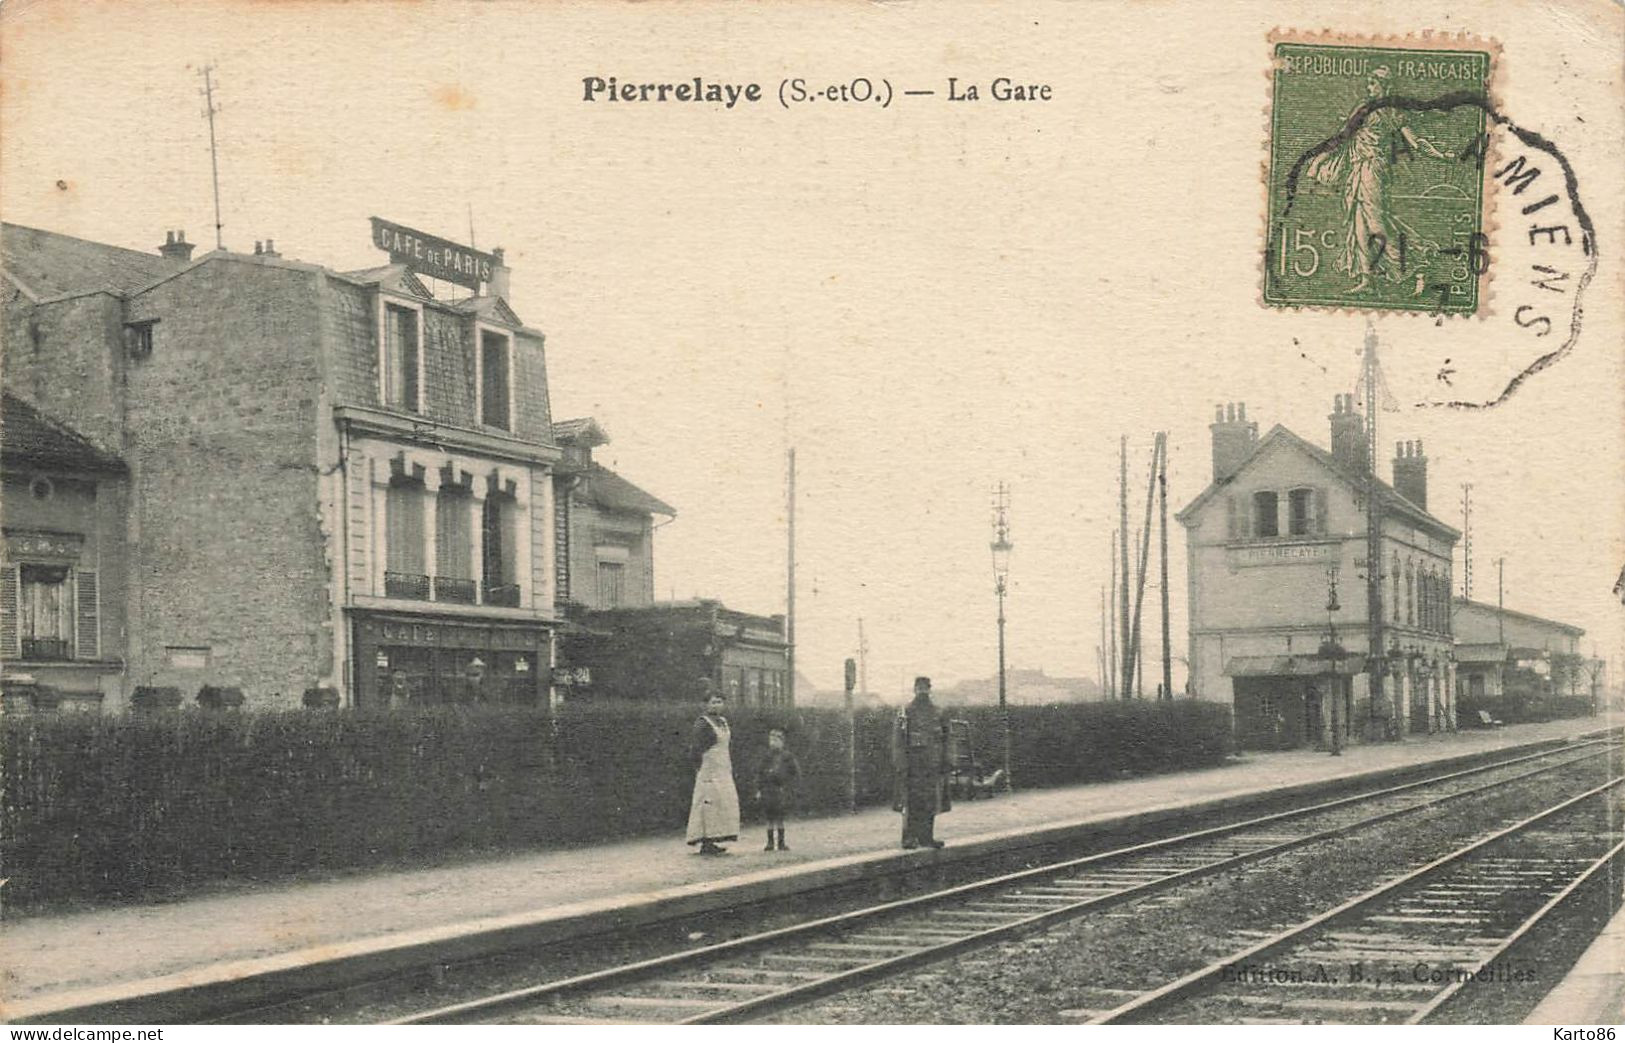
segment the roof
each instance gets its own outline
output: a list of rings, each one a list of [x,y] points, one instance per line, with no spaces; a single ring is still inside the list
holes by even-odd
[[[599,506],[613,510],[627,511],[644,514],[659,514],[675,518],[676,510],[602,465],[594,462],[584,475],[584,482],[577,495]]]
[[[1281,442],[1299,449],[1309,455],[1346,485],[1358,491],[1363,491],[1367,476],[1347,471],[1330,452],[1310,442],[1280,424],[1276,424],[1254,447],[1253,451],[1240,464],[1229,478],[1212,482],[1189,504],[1177,513],[1176,518],[1184,523],[1256,461],[1269,446]],[[1389,484],[1377,477],[1375,484],[1378,493],[1392,509],[1418,523],[1429,526],[1450,537],[1460,537],[1460,532],[1404,497]]]
[[[478,296],[445,303],[452,309],[490,322],[513,327],[523,327],[524,323],[501,296]]]
[[[1551,628],[1575,636],[1584,635],[1585,629],[1529,613],[1522,612],[1468,599],[1458,595],[1453,599],[1457,608],[1465,607],[1479,609],[1491,614],[1497,614]]]
[[[137,251],[7,222],[0,226],[0,266],[36,296],[53,297],[79,292],[109,289],[128,295],[187,266],[187,262],[167,258],[155,252]]]
[[[593,446],[605,444],[610,441],[607,434],[593,417],[581,417],[552,422],[551,431],[554,441],[560,445],[586,445]]]
[[[125,474],[128,468],[119,457],[102,449],[64,423],[47,416],[26,400],[7,392],[0,396],[0,457],[5,463],[41,469],[109,474]]]
[[[405,264],[389,264],[376,267],[341,273],[345,278],[364,284],[377,285],[384,290],[408,296],[432,300],[432,293]]]

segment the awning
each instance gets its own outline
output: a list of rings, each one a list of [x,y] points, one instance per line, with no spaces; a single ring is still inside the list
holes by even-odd
[[[1352,654],[1332,660],[1311,654],[1285,656],[1233,656],[1225,663],[1224,675],[1234,677],[1273,676],[1295,676],[1304,677],[1323,676],[1334,673],[1349,676],[1366,672],[1366,657],[1362,654]]]

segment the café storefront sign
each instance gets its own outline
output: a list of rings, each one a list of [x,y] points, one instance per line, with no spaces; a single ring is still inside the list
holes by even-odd
[[[392,262],[406,265],[418,274],[466,286],[477,292],[481,283],[490,281],[498,262],[496,256],[373,216],[371,220],[373,244],[388,253]]]

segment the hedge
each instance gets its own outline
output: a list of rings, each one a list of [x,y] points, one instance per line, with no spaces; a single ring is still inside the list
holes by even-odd
[[[252,713],[188,710],[130,715],[8,715],[0,719],[0,869],[13,907],[63,899],[132,900],[177,896],[203,882],[287,879],[325,871],[439,861],[458,854],[544,848],[680,831],[686,819],[695,763],[687,745],[696,714],[692,706],[571,703],[552,713],[530,708],[472,707],[382,712],[315,710]],[[1096,703],[1011,708],[1014,776],[1021,789],[1216,764],[1230,751],[1229,709],[1209,702]],[[801,814],[844,810],[847,800],[846,721],[838,710],[734,710],[732,751],[747,822],[754,814],[753,779],[770,727],[784,727],[805,771],[797,802]],[[894,710],[862,710],[854,720],[858,804],[890,801],[890,733]],[[951,715],[970,721],[979,759],[997,763],[1000,732],[995,708],[952,708]]]

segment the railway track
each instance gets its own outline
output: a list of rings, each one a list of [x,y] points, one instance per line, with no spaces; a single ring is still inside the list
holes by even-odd
[[[394,1024],[500,1022],[541,1023],[705,1023],[739,1021],[858,987],[920,965],[1045,928],[1061,921],[1159,895],[1183,884],[1451,802],[1483,795],[1520,781],[1586,764],[1618,749],[1611,741],[1596,741],[1425,779],[1368,793],[1015,872],[728,941],[508,991],[395,1019]]]
[[[1597,814],[1625,781],[1619,776],[1391,880],[1307,921],[1268,935],[1171,983],[1140,995],[1090,1020],[1092,1024],[1167,1021],[1181,1023],[1424,1023],[1476,984],[1516,981],[1525,970],[1508,961],[1509,955],[1545,921],[1588,886],[1617,873],[1625,857],[1625,842],[1618,837],[1617,814]]]

